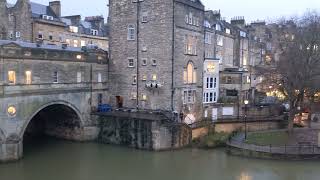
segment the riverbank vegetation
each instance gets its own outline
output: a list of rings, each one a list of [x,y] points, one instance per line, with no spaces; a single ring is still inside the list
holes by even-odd
[[[251,144],[263,146],[270,146],[268,145],[277,146],[282,146],[288,143],[289,139],[289,135],[288,132],[284,131],[279,131],[277,132],[265,132],[253,133],[249,133],[247,138],[246,143]]]
[[[220,132],[222,133],[212,132],[206,136],[193,140],[193,147],[195,147],[209,149],[215,148],[222,147],[226,146],[226,142],[228,141],[232,134],[230,133]]]

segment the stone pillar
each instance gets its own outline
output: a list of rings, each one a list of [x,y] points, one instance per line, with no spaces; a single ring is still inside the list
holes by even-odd
[[[16,161],[23,157],[23,145],[22,141],[17,141],[19,142],[6,142],[2,144],[0,144],[0,162],[7,162]]]

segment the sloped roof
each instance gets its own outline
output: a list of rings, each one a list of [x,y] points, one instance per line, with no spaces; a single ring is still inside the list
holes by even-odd
[[[31,9],[33,17],[39,17],[41,15],[47,15],[55,17],[53,18],[58,18],[56,14],[54,13],[50,7],[42,4],[31,2],[30,3]]]
[[[0,46],[6,46],[4,45],[14,44],[21,47],[26,48],[36,48],[43,49],[54,50],[69,51],[76,52],[80,52],[83,50],[80,48],[74,47],[70,47],[68,46],[65,50],[64,48],[63,50],[61,46],[53,45],[42,44],[39,48],[36,43],[32,43],[20,41],[1,40],[0,41]]]

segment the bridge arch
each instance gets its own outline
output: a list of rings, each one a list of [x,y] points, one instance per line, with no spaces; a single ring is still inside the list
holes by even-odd
[[[74,140],[78,139],[72,135],[76,134],[76,133],[70,131],[76,131],[76,130],[80,131],[81,127],[83,127],[83,119],[82,115],[79,110],[76,106],[66,101],[52,101],[52,102],[45,104],[41,106],[32,114],[27,118],[23,126],[19,135],[19,137],[23,139],[24,135],[25,135],[32,124],[36,121],[39,121],[37,122],[44,121],[41,123],[49,123],[50,126],[54,125],[55,122],[57,124],[67,126],[64,128],[70,128],[68,134],[70,135],[63,134],[63,133],[59,135],[58,129],[55,135],[53,131],[46,133],[51,133],[50,135],[70,140]],[[40,119],[44,116],[46,116],[46,119]],[[44,129],[43,129],[39,129],[37,130],[44,131]],[[37,127],[33,128],[36,129]],[[67,121],[70,120],[70,122]]]

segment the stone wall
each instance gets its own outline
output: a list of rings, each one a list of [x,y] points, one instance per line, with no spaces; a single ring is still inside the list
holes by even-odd
[[[103,143],[112,144],[123,145],[139,149],[159,151],[164,150],[174,149],[181,148],[188,145],[191,141],[191,132],[190,128],[186,126],[181,124],[167,123],[159,121],[155,121],[148,119],[133,119],[129,117],[108,117],[100,116],[99,118],[101,130],[99,136],[99,141]]]

